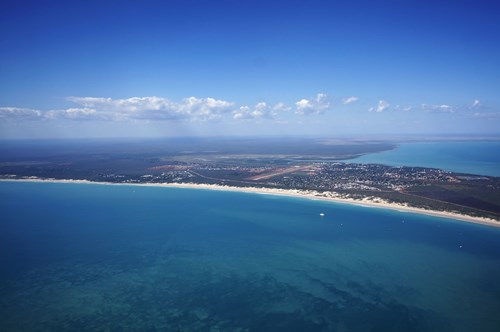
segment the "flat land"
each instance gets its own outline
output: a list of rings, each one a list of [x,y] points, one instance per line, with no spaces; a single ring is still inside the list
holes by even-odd
[[[82,142],[76,141],[0,143],[0,179],[30,179],[81,180],[97,182],[139,184],[180,184],[215,185],[242,188],[266,188],[276,190],[290,190],[313,191],[326,196],[358,200],[377,200],[422,209],[500,220],[500,178],[467,174],[459,174],[438,169],[417,167],[394,167],[375,164],[364,165],[353,162],[339,160],[362,154],[391,149],[396,144],[385,142],[338,142],[308,139],[298,140],[271,140],[267,141],[246,139],[234,140],[173,140]]]

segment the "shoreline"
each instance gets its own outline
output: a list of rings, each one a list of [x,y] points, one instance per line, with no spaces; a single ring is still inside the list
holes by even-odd
[[[379,198],[371,197],[360,199],[355,199],[343,197],[333,192],[327,192],[321,193],[310,190],[267,188],[263,187],[240,187],[223,185],[211,184],[179,183],[126,183],[98,182],[86,180],[77,180],[69,179],[65,180],[53,179],[31,178],[26,178],[22,179],[0,179],[0,182],[32,182],[55,183],[91,184],[106,185],[119,185],[173,188],[198,189],[224,191],[273,195],[325,201],[330,202],[360,206],[387,209],[401,212],[414,213],[436,217],[440,217],[483,225],[500,228],[500,221],[490,218],[471,216],[455,212],[447,211],[437,211],[414,207],[403,204],[389,202]]]

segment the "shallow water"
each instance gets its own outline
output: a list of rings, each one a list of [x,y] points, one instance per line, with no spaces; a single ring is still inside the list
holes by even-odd
[[[377,153],[367,154],[355,159],[347,160],[351,162],[366,164],[371,163],[383,164],[391,166],[411,166],[437,168],[455,172],[494,176],[500,176],[500,142],[496,141],[489,141],[485,142],[477,141],[467,141],[465,142],[436,142],[414,143],[400,143],[395,149]]]
[[[500,229],[421,215],[311,200],[264,195],[189,189],[49,183],[0,183],[0,331],[128,330],[327,331],[498,331],[500,327]]]

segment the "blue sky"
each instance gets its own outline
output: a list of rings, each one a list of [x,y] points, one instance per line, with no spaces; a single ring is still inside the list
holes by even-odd
[[[218,1],[3,1],[0,7],[0,138],[207,135],[317,135],[325,136],[371,134],[500,134],[500,6],[490,1]]]

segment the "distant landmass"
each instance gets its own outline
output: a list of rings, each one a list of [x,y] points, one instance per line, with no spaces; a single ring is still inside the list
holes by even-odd
[[[397,141],[302,138],[224,138],[173,138],[140,140],[125,139],[105,140],[4,141],[0,143],[0,177],[4,179],[30,179],[85,180],[94,182],[151,184],[160,183],[183,183],[314,191],[321,193],[333,193],[338,197],[360,200],[377,199],[435,211],[451,211],[471,216],[500,220],[500,178],[469,173],[453,172],[434,167],[419,167],[408,165],[391,166],[378,163],[360,163],[356,161],[393,151],[399,145]],[[487,144],[475,141],[475,147]]]

